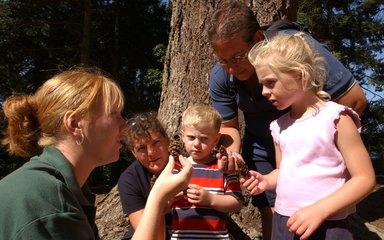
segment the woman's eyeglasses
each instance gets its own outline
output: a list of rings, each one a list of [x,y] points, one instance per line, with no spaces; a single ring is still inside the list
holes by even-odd
[[[138,115],[132,118],[131,118],[126,121],[128,125],[129,126],[133,126],[139,121],[145,121],[152,117],[153,115],[154,117],[154,113],[152,112],[147,112],[139,114]]]

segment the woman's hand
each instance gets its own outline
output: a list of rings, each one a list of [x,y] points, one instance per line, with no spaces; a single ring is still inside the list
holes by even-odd
[[[164,202],[172,201],[174,197],[188,187],[188,184],[193,172],[192,164],[186,159],[183,156],[179,155],[179,160],[182,166],[182,170],[175,175],[172,171],[175,167],[175,162],[172,156],[169,157],[169,161],[165,168],[159,176],[156,182],[151,191],[151,193],[154,192],[154,194]]]
[[[193,172],[192,164],[182,156],[180,154],[179,159],[183,169],[177,174],[173,174],[172,170],[175,168],[175,162],[172,156],[169,157],[169,161],[165,168],[157,179],[148,197],[144,211],[139,224],[132,239],[149,240],[156,239],[164,226],[165,226],[165,218],[163,217],[168,205],[174,198],[179,193],[186,189]]]

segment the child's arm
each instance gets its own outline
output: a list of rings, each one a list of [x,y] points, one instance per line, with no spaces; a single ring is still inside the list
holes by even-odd
[[[251,176],[247,179],[241,178],[240,182],[243,186],[247,188],[247,189],[252,195],[256,195],[261,193],[265,191],[266,190],[274,189],[276,188],[277,178],[279,174],[279,170],[281,158],[281,151],[279,146],[275,143],[274,142],[275,149],[276,165],[278,167],[268,174],[264,175],[252,170],[250,170],[249,176]]]
[[[300,236],[301,234],[301,239],[307,239],[322,223],[326,219],[337,212],[351,205],[355,204],[364,198],[373,188],[375,184],[375,174],[367,151],[362,141],[356,126],[351,117],[341,113],[339,122],[337,124],[337,131],[335,135],[335,142],[345,161],[346,165],[351,177],[343,186],[333,193],[326,197],[307,207],[301,209],[291,216],[287,223],[288,229]]]
[[[231,212],[236,212],[240,211],[243,205],[243,201],[237,199],[233,196],[229,195],[218,195],[210,193],[199,185],[195,184],[189,184],[187,192],[188,200],[190,203],[210,207],[220,212],[228,213]]]

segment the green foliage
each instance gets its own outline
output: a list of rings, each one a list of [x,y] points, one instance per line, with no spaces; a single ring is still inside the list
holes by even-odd
[[[169,29],[170,7],[161,0],[133,0],[129,1],[121,0],[108,1],[104,0],[91,0],[91,24],[88,30],[84,24],[84,17],[88,10],[85,6],[85,1],[68,0],[64,1],[42,0],[38,1],[30,0],[16,0],[10,1],[0,0],[0,57],[0,104],[8,96],[16,92],[32,93],[46,80],[58,71],[76,65],[82,65],[81,56],[84,51],[84,42],[90,41],[89,63],[102,69],[111,74],[113,78],[119,82],[126,96],[126,112],[131,113],[156,109],[159,105],[161,89],[161,77]],[[123,152],[119,162],[102,168],[102,178],[106,181],[112,183],[130,160],[129,153]],[[3,147],[0,151],[0,179],[26,161],[8,156]],[[87,29],[90,33],[88,40],[83,34]],[[4,125],[4,118],[0,117],[0,124]]]
[[[162,44],[157,44],[153,49],[153,55],[159,64],[157,67],[151,68],[147,70],[143,78],[143,83],[145,86],[145,92],[142,94],[144,99],[139,100],[146,102],[149,107],[148,110],[158,111],[157,110],[159,107],[161,93],[162,79],[162,74],[163,74],[161,66],[163,66],[165,56],[166,52],[166,47]]]
[[[381,90],[384,82],[384,64],[383,60],[384,46],[384,15],[383,11],[384,5],[382,1],[373,1],[353,0],[344,1],[306,0],[301,2],[297,20],[307,25],[312,32],[315,38],[326,44],[338,58],[342,62],[352,71],[355,77],[362,85],[367,84],[373,85],[377,90]]]
[[[1,96],[6,96],[16,92],[32,92],[51,76],[61,69],[83,64],[80,57],[84,51],[84,42],[90,41],[89,64],[99,67],[109,73],[119,82],[127,96],[127,111],[132,112],[143,111],[155,105],[144,100],[160,94],[160,89],[158,84],[154,86],[142,83],[149,69],[157,69],[161,72],[164,63],[159,60],[159,55],[154,56],[153,49],[159,45],[166,45],[168,40],[169,24],[170,15],[168,6],[160,0],[138,0],[126,1],[122,0],[108,1],[99,1],[91,0],[91,24],[89,30],[83,23],[85,13],[89,10],[83,6],[84,1],[21,0],[17,1],[0,1],[0,56],[0,72]],[[90,31],[90,36],[82,35],[86,30]],[[160,54],[158,49],[155,54]]]

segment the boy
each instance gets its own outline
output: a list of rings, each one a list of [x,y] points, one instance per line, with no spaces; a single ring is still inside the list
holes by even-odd
[[[172,239],[192,239],[230,239],[227,227],[227,213],[239,211],[243,205],[243,197],[238,177],[237,175],[227,175],[220,172],[217,166],[217,160],[212,153],[212,151],[220,139],[220,135],[219,131],[221,123],[221,118],[219,114],[213,107],[201,104],[197,104],[188,108],[183,112],[181,125],[182,139],[186,150],[190,156],[189,159],[194,167],[194,172],[184,196],[173,204],[172,209],[173,222],[172,223]]]

